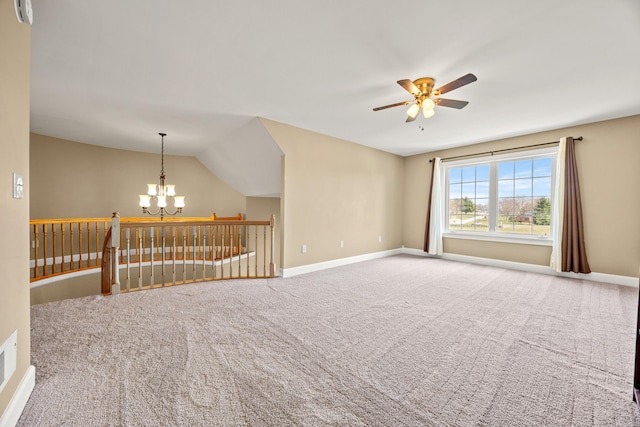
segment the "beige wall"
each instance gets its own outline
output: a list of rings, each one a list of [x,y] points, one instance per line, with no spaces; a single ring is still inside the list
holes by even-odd
[[[138,205],[138,195],[146,193],[146,183],[158,183],[161,166],[161,155],[106,148],[31,133],[31,219],[71,217],[110,217],[115,210],[123,217],[139,217],[143,215]],[[194,157],[165,155],[164,167],[168,184],[176,184],[176,193],[185,196],[186,205],[182,216],[209,216],[214,212],[219,216],[231,216],[246,210],[246,198],[214,175]]]
[[[29,208],[29,96],[30,52],[30,26],[17,23],[12,0],[0,0],[0,83],[0,207],[0,234],[5,244],[0,245],[0,332],[0,344],[4,342],[14,330],[17,330],[17,368],[0,395],[0,416],[4,413],[19,384],[30,364],[30,324],[28,259],[29,261],[28,230]],[[25,184],[25,194],[23,199],[12,199],[12,172],[22,174]]]
[[[288,268],[397,248],[402,245],[403,173],[403,159],[398,156],[335,138],[268,120],[263,120],[265,127],[284,153],[282,198],[283,238],[284,245],[282,267]],[[301,253],[301,247],[304,243],[307,247],[307,253]],[[344,241],[344,247],[340,248],[340,241]],[[377,241],[380,235],[383,242]]]
[[[436,156],[444,157],[554,141],[565,136],[584,137],[583,141],[576,142],[576,153],[581,186],[587,254],[591,268],[594,272],[637,277],[640,264],[640,221],[636,220],[640,207],[638,188],[640,181],[640,168],[637,164],[640,159],[640,115],[572,127],[453,149],[413,156],[405,158],[404,227],[403,239],[405,246],[419,249],[423,247],[424,230],[431,169],[430,159]],[[544,265],[548,264],[550,253],[549,247],[450,239],[445,239],[444,252],[449,253]]]

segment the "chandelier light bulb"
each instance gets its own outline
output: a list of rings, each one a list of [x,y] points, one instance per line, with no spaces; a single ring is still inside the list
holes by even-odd
[[[150,207],[150,196],[148,195],[139,195],[140,200],[139,202],[139,206],[146,208]]]
[[[146,193],[150,196],[154,196],[157,195],[157,185],[155,184],[147,184],[148,188],[148,192]]]

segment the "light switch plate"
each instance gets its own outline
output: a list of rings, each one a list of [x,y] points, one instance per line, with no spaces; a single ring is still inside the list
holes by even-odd
[[[18,199],[22,199],[24,194],[24,186],[23,179],[21,175],[16,173],[13,173],[13,198]]]

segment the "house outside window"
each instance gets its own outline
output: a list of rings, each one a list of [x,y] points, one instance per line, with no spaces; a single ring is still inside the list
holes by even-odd
[[[498,241],[520,241],[538,244],[551,244],[552,227],[551,220],[551,204],[554,188],[554,173],[557,148],[543,149],[453,161],[444,163],[445,185],[445,236]]]

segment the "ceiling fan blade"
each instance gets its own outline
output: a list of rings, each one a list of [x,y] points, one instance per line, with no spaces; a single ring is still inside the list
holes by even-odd
[[[389,108],[394,107],[405,105],[406,105],[414,101],[415,100],[409,100],[411,101],[406,101],[388,105],[379,107],[373,108],[373,111],[377,111]]]
[[[439,106],[449,107],[453,108],[460,109],[464,108],[468,103],[468,101],[464,101],[448,99],[438,98],[434,99],[434,103]]]
[[[470,73],[469,73],[435,90],[434,93],[440,95],[448,92],[458,88],[465,85],[469,84],[477,80],[476,76]]]
[[[410,93],[414,95],[419,95],[422,93],[421,92],[418,88],[412,81],[407,79],[403,79],[396,82],[400,85],[406,90]]]

